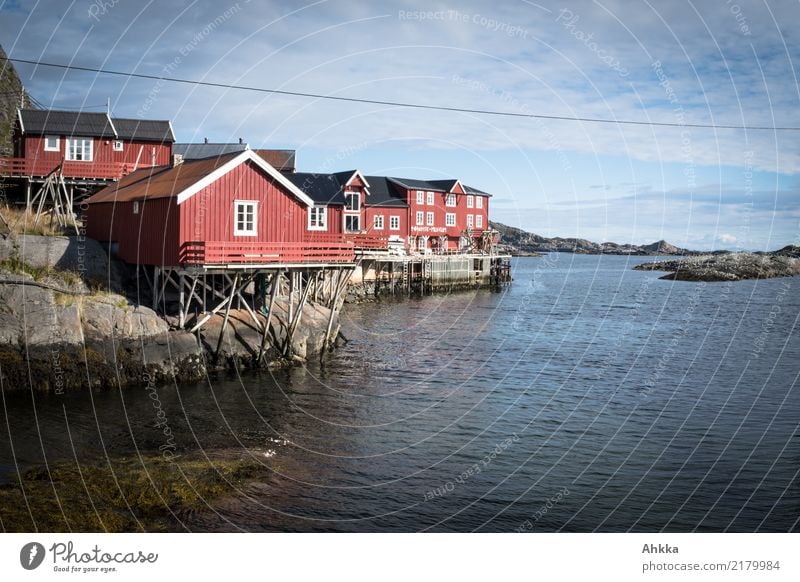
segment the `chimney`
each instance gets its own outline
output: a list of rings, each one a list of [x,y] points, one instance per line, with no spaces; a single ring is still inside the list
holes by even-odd
[[[208,144],[208,139],[206,136],[204,139],[204,144]]]
[[[172,157],[172,167],[175,167],[183,163],[184,159],[182,154],[180,154],[174,153]]]

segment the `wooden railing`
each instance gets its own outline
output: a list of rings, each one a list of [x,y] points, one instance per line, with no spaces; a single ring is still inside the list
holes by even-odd
[[[223,264],[309,263],[347,263],[355,260],[353,243],[339,239],[334,242],[240,242],[197,241],[184,243],[180,253],[180,262],[184,264],[202,264],[206,265]]]
[[[307,242],[318,243],[335,242],[345,240],[351,242],[356,249],[388,249],[388,236],[379,235],[368,233],[357,233],[329,234],[324,233],[320,234],[309,234],[306,238]]]
[[[64,178],[100,179],[109,180],[116,180],[133,170],[133,165],[119,162],[73,161],[50,160],[19,158],[0,158],[0,176],[7,177],[43,177],[48,175],[61,164]]]

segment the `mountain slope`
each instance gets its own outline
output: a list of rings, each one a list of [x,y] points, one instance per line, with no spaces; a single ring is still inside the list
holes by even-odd
[[[2,46],[0,46],[0,155],[9,157],[12,153],[12,138],[14,119],[17,109],[24,99],[24,107],[30,107],[30,100],[12,63],[8,61]]]

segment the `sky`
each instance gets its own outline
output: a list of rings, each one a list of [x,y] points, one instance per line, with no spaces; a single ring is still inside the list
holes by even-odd
[[[236,1],[153,2],[125,0],[0,2],[0,42],[11,58],[275,90],[459,108],[564,117],[672,123],[673,127],[514,117],[346,102],[15,64],[28,91],[41,103],[54,108],[102,111],[108,102],[118,117],[171,119],[179,141],[236,141],[241,137],[253,147],[298,149],[298,170],[320,172],[359,169],[362,173],[426,179],[453,177],[491,194],[490,219],[544,235],[638,244],[662,240],[693,249],[769,250],[800,242],[800,131],[687,127],[691,124],[800,128],[800,26],[800,4],[795,0],[761,2],[744,0],[547,2],[361,2],[338,0],[307,2]]]

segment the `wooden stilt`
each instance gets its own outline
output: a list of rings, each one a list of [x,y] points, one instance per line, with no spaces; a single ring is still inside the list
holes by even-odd
[[[292,349],[291,349],[293,337],[301,319],[303,308],[307,300],[308,294],[311,287],[311,283],[310,279],[307,279],[306,284],[302,289],[301,294],[294,318],[289,320],[286,339],[284,347],[284,352],[287,357],[291,357],[292,353]]]
[[[281,275],[277,270],[272,276],[272,283],[268,310],[266,316],[266,320],[263,331],[258,357],[258,362],[261,363],[265,354],[268,338],[271,328],[271,323],[275,301],[279,291]]]
[[[215,352],[215,357],[218,356],[222,346],[225,331],[228,323],[231,306],[236,293],[236,289],[239,281],[240,274],[237,272],[234,277],[232,291],[227,300],[223,322],[220,332]]]

